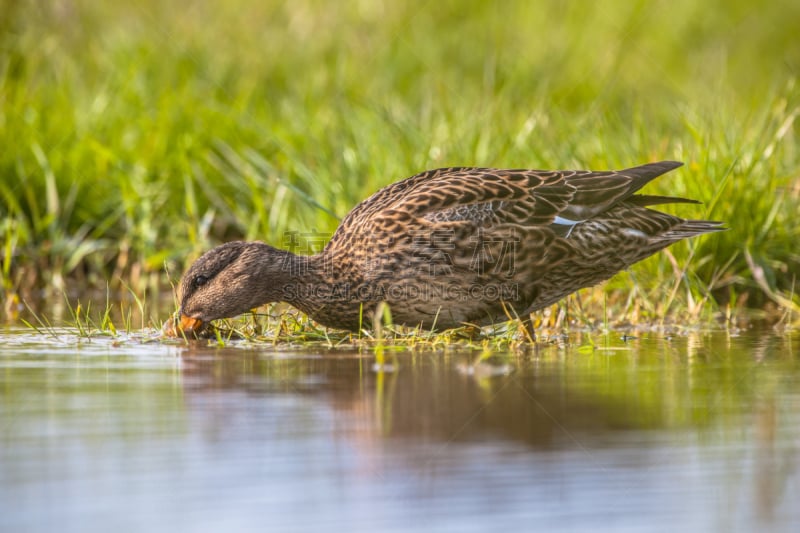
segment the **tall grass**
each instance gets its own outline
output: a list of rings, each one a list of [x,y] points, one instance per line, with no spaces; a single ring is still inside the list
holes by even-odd
[[[0,235],[2,284],[7,308],[17,293],[44,286],[59,293],[78,286],[166,287],[165,264],[174,278],[188,262],[212,244],[236,238],[262,239],[281,246],[287,231],[331,231],[353,205],[381,186],[427,168],[456,165],[550,168],[619,168],[659,159],[678,159],[688,164],[652,185],[647,192],[689,196],[704,201],[704,207],[676,206],[682,216],[728,221],[730,231],[678,245],[613,280],[601,291],[631,319],[690,311],[696,317],[729,306],[781,310],[798,306],[800,179],[798,141],[800,43],[795,36],[800,4],[791,0],[755,4],[743,0],[640,2],[481,1],[409,2],[298,0],[294,1],[96,2],[86,0],[26,2],[0,0]]]

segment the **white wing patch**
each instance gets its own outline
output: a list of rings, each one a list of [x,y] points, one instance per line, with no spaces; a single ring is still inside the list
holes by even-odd
[[[562,228],[553,228],[557,235],[563,238],[568,238],[576,225],[585,221],[583,220],[573,220],[569,219],[559,216],[555,216],[552,224],[556,226],[562,226]]]
[[[648,235],[640,230],[632,228],[623,228],[618,231],[623,234],[630,237],[634,238],[643,239],[649,239]]]
[[[585,220],[580,220],[576,221],[568,219],[563,217],[557,216],[555,216],[553,223],[561,225],[573,226],[579,223],[584,221]]]

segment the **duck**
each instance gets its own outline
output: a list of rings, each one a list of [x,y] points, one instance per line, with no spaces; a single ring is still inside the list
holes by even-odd
[[[675,161],[661,161],[616,171],[514,169],[455,167],[428,170],[382,188],[357,205],[347,214],[320,253],[302,255],[258,241],[232,241],[204,252],[184,273],[177,288],[178,312],[165,329],[169,335],[202,335],[214,320],[242,315],[268,303],[287,302],[324,327],[352,331],[368,328],[380,303],[388,304],[393,324],[439,331],[470,325],[479,327],[518,318],[530,322],[530,313],[550,306],[579,289],[596,285],[675,242],[724,229],[719,221],[686,219],[651,208],[660,204],[701,202],[679,197],[637,194],[647,183],[683,164]]]

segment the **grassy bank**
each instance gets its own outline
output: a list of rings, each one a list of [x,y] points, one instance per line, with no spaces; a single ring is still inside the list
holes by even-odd
[[[777,319],[800,304],[795,283],[800,267],[800,155],[798,147],[800,44],[795,37],[800,5],[790,0],[753,4],[747,1],[603,2],[370,2],[139,1],[134,4],[84,1],[34,2],[0,0],[0,236],[4,308],[11,308],[16,296],[43,287],[54,293],[90,286],[159,291],[202,251],[219,242],[238,238],[266,240],[280,247],[287,231],[331,232],[352,206],[379,187],[427,168],[456,165],[544,168],[619,168],[659,159],[677,159],[688,164],[652,185],[647,191],[702,199],[704,206],[676,206],[682,216],[728,221],[731,230],[675,246],[583,296],[578,312],[602,317],[604,301],[631,321],[671,314],[693,320],[752,306]]]

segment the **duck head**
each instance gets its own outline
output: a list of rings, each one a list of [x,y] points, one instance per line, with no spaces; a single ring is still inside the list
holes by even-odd
[[[245,313],[263,304],[283,300],[282,290],[291,272],[293,255],[260,242],[235,241],[218,246],[208,251],[196,260],[183,275],[178,288],[179,316],[177,323],[169,324],[166,333],[176,335],[195,335],[202,333],[213,320],[232,317]]]

